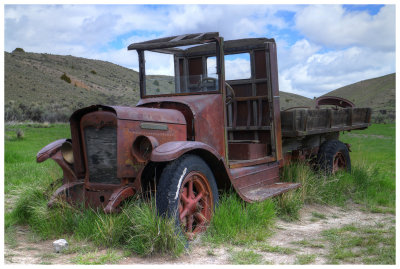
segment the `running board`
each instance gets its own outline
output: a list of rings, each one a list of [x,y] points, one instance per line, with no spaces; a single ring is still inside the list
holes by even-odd
[[[248,199],[252,201],[261,201],[281,194],[286,192],[290,190],[299,188],[302,185],[299,183],[278,182],[271,184],[262,186],[254,189],[242,190],[242,194]]]
[[[300,187],[301,183],[279,182],[279,165],[277,161],[263,164],[237,168],[231,168],[230,171],[232,178],[232,182],[235,189],[244,201],[253,202],[261,201],[266,199]]]

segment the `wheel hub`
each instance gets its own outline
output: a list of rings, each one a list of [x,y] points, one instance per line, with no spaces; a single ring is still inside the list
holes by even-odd
[[[346,168],[346,160],[344,156],[341,152],[337,152],[334,157],[333,160],[333,168],[332,166],[333,173],[335,173],[340,170],[342,170]]]

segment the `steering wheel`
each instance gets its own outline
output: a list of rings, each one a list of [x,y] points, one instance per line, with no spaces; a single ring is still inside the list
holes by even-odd
[[[235,97],[235,93],[232,87],[226,82],[225,83],[227,91],[225,102],[226,105],[228,105],[232,102]],[[229,94],[228,92],[229,89]]]
[[[209,77],[205,77],[203,78],[198,82],[197,87],[201,89],[204,88],[205,88],[205,92],[206,90],[207,92],[208,88],[205,84],[208,82],[214,83],[213,84],[214,89],[215,91],[217,79],[215,78]]]

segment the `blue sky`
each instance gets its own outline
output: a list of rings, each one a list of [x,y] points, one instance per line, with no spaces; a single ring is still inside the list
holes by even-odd
[[[166,36],[200,32],[217,31],[227,40],[236,38],[259,37],[275,38],[278,48],[279,81],[281,90],[309,97],[319,96],[339,87],[362,80],[395,72],[395,5],[390,5],[4,5],[4,14],[5,50],[10,52],[18,46],[30,52],[70,55],[107,61],[137,70],[137,54],[126,49],[130,43]]]

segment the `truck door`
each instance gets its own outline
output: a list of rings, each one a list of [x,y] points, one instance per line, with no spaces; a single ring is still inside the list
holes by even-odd
[[[278,82],[277,72],[276,49],[274,42],[266,42],[259,46],[243,52],[239,47],[236,52],[231,48],[229,53],[225,52],[225,66],[226,90],[228,95],[233,91],[231,100],[226,104],[228,148],[228,154],[229,164],[231,168],[236,167],[245,163],[252,165],[264,163],[280,161],[282,158],[281,145],[280,115]]]

